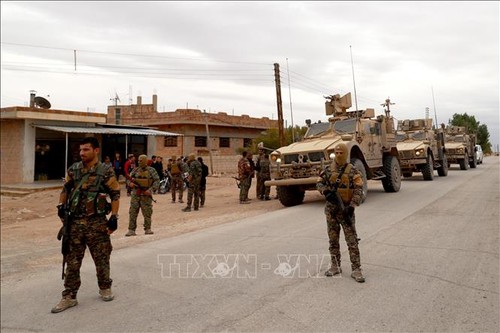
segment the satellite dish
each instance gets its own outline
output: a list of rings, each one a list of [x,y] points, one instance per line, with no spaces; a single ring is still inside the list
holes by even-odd
[[[50,109],[51,105],[49,101],[46,99],[40,96],[36,96],[34,99],[34,102],[35,106],[41,108],[46,109]]]

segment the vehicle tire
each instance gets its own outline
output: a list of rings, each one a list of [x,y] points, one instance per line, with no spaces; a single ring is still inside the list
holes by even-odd
[[[441,166],[438,168],[437,169],[438,175],[441,177],[447,176],[448,172],[449,166],[446,155],[444,153],[443,155],[443,159],[441,162]]]
[[[403,177],[408,178],[412,177],[413,173],[412,171],[407,171],[402,173],[403,175]]]
[[[469,162],[470,168],[476,168],[477,164],[477,159],[476,161],[475,155],[470,162],[470,164]]]
[[[434,177],[434,166],[433,168],[434,163],[432,155],[429,154],[427,157],[427,162],[425,166],[424,166],[422,170],[423,178],[424,180],[428,180],[432,181]]]
[[[352,158],[351,162],[354,166],[361,174],[363,182],[363,193],[361,203],[362,203],[366,200],[367,194],[367,187],[368,189],[367,181],[367,177],[366,170],[363,163],[360,159],[356,158]]]
[[[289,207],[298,205],[302,203],[305,195],[305,191],[300,190],[299,186],[277,186],[277,192],[279,200],[284,207]]]
[[[469,166],[468,159],[468,155],[466,152],[463,160],[462,158],[459,162],[460,168],[462,170],[467,170]]]
[[[401,171],[399,162],[397,158],[393,156],[384,156],[384,164],[383,169],[386,177],[382,178],[382,183],[383,187],[386,192],[399,192],[401,185]]]

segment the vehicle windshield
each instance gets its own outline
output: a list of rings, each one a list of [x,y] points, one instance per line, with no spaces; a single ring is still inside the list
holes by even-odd
[[[425,133],[423,131],[420,131],[412,133],[411,137],[415,140],[424,140],[425,138]]]
[[[330,123],[328,122],[318,122],[320,123],[315,123],[310,125],[307,131],[304,136],[305,138],[310,137],[316,136],[324,132],[328,131],[330,127]]]
[[[408,137],[406,133],[404,132],[397,132],[395,137],[396,141],[404,141]]]
[[[453,139],[453,141],[458,142],[464,142],[464,137],[462,136],[455,136]]]
[[[355,133],[356,129],[356,119],[352,118],[354,119],[350,119],[338,121],[334,123],[333,127],[334,131],[338,133],[339,134],[351,133]]]

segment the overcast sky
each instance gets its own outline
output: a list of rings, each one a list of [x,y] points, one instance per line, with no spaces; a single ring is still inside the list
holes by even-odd
[[[499,2],[251,2],[104,2],[25,2],[1,1],[1,106],[28,106],[30,89],[51,101],[52,108],[104,113],[117,94],[121,104],[135,103],[140,94],[144,103],[150,104],[154,93],[158,94],[158,111],[169,111],[186,107],[215,112],[277,119],[276,93],[273,64],[279,62],[284,118],[288,125],[305,125],[305,119],[325,121],[324,96],[352,92],[354,110],[356,101],[359,109],[373,108],[381,115],[383,101],[390,96],[394,118],[424,118],[428,107],[430,117],[446,124],[454,113],[468,113],[487,126],[495,149],[499,140]]]

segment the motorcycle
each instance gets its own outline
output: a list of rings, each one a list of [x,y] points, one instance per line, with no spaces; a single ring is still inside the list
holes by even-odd
[[[159,190],[158,189],[159,194],[164,194],[170,191],[171,187],[171,177],[170,173],[166,170],[165,169],[163,179],[160,181]]]

